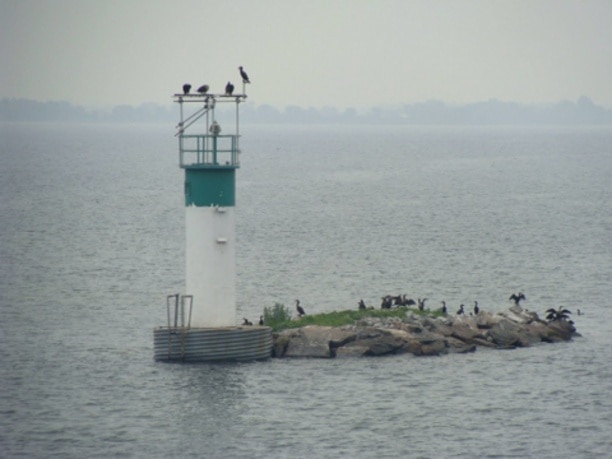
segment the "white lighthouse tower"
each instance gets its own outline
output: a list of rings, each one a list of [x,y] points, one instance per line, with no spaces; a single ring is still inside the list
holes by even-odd
[[[235,259],[235,176],[239,163],[238,134],[224,134],[214,117],[214,108],[218,97],[208,95],[204,100],[203,114],[212,116],[206,116],[207,134],[185,134],[183,125],[179,125],[180,167],[184,169],[185,176],[186,280],[186,291],[193,296],[193,307],[191,325],[195,327],[215,327],[232,326],[236,324]],[[234,96],[237,111],[242,96]]]
[[[241,326],[236,324],[236,271],[235,267],[236,247],[235,216],[236,192],[235,180],[239,162],[239,106],[246,98],[246,94],[229,95],[203,93],[174,94],[174,100],[180,105],[180,118],[176,133],[179,143],[179,165],[185,172],[184,190],[186,243],[185,247],[186,269],[185,294],[167,295],[167,327],[159,327],[154,331],[155,359],[162,360],[208,361],[213,360],[249,360],[269,357],[271,352],[271,328],[262,326]],[[225,133],[215,116],[217,105],[222,103],[235,107],[235,122]]]

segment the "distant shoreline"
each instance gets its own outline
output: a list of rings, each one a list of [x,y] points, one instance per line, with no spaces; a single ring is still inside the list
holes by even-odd
[[[434,126],[612,126],[612,109],[598,105],[584,96],[575,101],[562,101],[545,105],[530,105],[494,100],[457,105],[434,100],[416,103],[374,107],[362,112],[350,107],[342,110],[333,107],[307,108],[290,105],[281,110],[269,105],[244,104],[241,108],[241,123],[254,124],[330,124],[347,125],[356,124]],[[175,123],[178,116],[177,104],[162,105],[153,103],[144,103],[138,106],[121,105],[106,109],[88,108],[63,101],[44,102],[21,98],[2,98],[0,102],[0,122],[46,122],[67,123],[74,122],[97,123]],[[229,112],[218,108],[217,116],[220,122],[233,120]]]

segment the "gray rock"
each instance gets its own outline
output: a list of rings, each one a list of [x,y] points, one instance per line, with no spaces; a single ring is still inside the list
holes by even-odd
[[[355,325],[340,327],[308,326],[285,330],[273,336],[273,357],[301,357],[322,358],[368,356],[379,356],[408,353],[418,356],[432,356],[450,353],[474,352],[477,347],[504,349],[529,346],[542,342],[568,341],[577,334],[572,323],[564,320],[545,322],[534,313],[514,305],[506,311],[495,314],[482,310],[477,316],[458,316],[430,317],[411,314],[402,320],[395,318],[365,318]]]
[[[279,334],[279,339],[289,341],[284,348],[283,357],[296,357],[329,358],[335,356],[335,348],[338,344],[347,342],[354,338],[356,332],[340,327],[324,327],[311,325],[295,329],[285,330]]]

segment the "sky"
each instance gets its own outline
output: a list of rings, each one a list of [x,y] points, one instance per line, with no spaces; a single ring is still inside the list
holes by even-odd
[[[494,99],[530,104],[547,104],[587,96],[597,104],[612,108],[612,0],[184,0],[0,0],[0,98],[25,98],[42,101],[64,101],[95,108],[148,103],[169,104],[184,83],[209,84],[212,92],[223,92],[226,81],[233,81],[237,92],[243,92],[237,67],[243,65],[251,80],[246,90],[249,102],[283,109],[287,106],[353,108],[415,103],[434,99],[457,105]]]

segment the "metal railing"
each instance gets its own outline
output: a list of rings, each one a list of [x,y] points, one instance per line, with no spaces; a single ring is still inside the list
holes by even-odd
[[[238,135],[183,134],[179,136],[179,156],[180,168],[196,166],[203,167],[230,167],[234,168],[239,167],[239,160]]]
[[[178,294],[167,295],[167,319],[168,329],[189,329],[190,327],[193,303],[193,295],[182,295]]]

